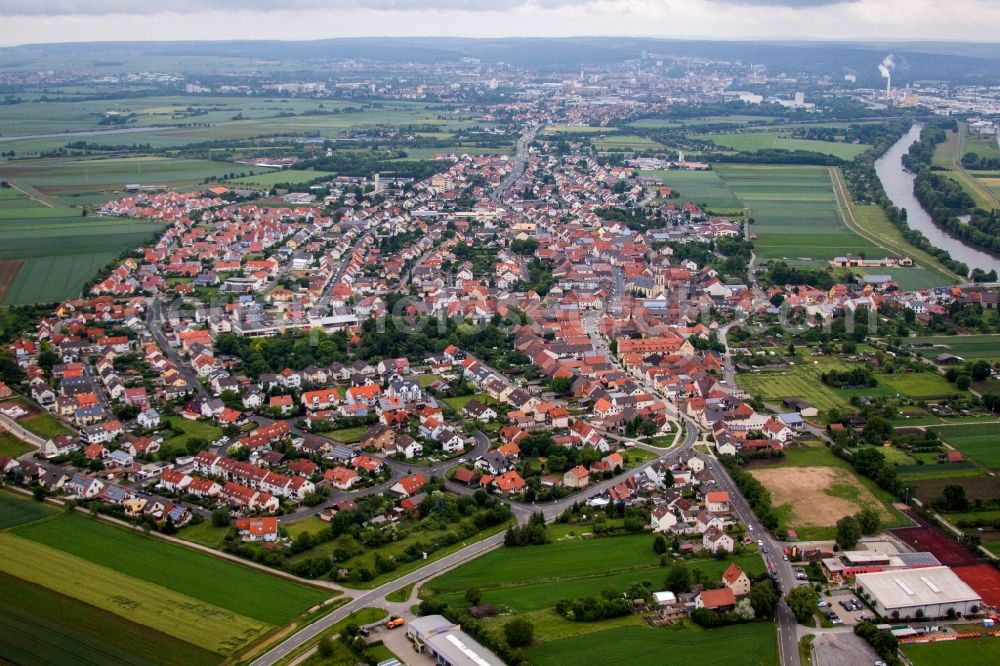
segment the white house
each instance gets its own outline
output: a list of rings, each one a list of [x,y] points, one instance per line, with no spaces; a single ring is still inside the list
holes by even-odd
[[[152,408],[150,408],[138,414],[136,418],[136,421],[139,426],[144,429],[154,429],[158,427],[160,423],[160,417],[157,411]]]

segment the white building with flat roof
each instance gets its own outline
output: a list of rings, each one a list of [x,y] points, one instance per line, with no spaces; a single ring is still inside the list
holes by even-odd
[[[982,605],[982,598],[947,566],[938,566],[904,570],[895,570],[872,573],[858,574],[855,580],[855,589],[866,594],[876,612],[883,617],[916,617],[919,610],[925,618],[945,617],[950,609],[959,614],[969,614]]]
[[[442,666],[504,666],[504,662],[493,653],[462,631],[460,626],[453,623],[442,615],[428,615],[414,620],[408,625],[407,636],[414,644],[416,651],[426,654]]]

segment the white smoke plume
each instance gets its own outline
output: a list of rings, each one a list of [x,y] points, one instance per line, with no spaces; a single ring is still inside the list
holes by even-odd
[[[888,54],[883,60],[878,67],[882,77],[887,79],[890,78],[892,70],[896,68],[896,60],[894,54]]]

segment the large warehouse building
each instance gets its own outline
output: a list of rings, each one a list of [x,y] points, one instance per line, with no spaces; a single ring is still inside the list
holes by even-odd
[[[858,591],[865,592],[877,614],[886,617],[896,617],[893,612],[898,612],[898,617],[917,617],[919,612],[925,618],[945,617],[951,609],[960,614],[971,614],[974,608],[982,605],[981,597],[946,566],[940,566],[905,570],[897,570],[857,575],[855,586]]]

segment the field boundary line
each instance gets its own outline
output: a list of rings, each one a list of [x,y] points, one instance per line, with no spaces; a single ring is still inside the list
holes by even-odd
[[[20,185],[17,181],[5,178],[5,180],[13,188],[19,191],[27,196],[31,199],[37,201],[43,205],[49,207],[57,207],[57,202],[53,199],[45,195],[33,187],[26,185]]]
[[[958,276],[943,268],[935,265],[922,256],[918,256],[919,249],[909,245],[905,246],[898,246],[895,242],[886,240],[867,230],[856,219],[838,168],[834,167],[828,167],[832,182],[838,211],[844,223],[850,230],[875,244],[883,249],[905,256],[909,256],[926,269],[944,277],[951,281],[956,283],[961,281]],[[909,246],[909,250],[904,249]]]
[[[951,162],[955,168],[955,173],[964,182],[970,186],[989,202],[991,201],[996,207],[1000,207],[1000,199],[994,193],[983,186],[979,183],[978,179],[971,175],[961,164],[961,158],[964,153],[966,138],[967,126],[964,122],[959,124],[958,150],[952,156]]]

